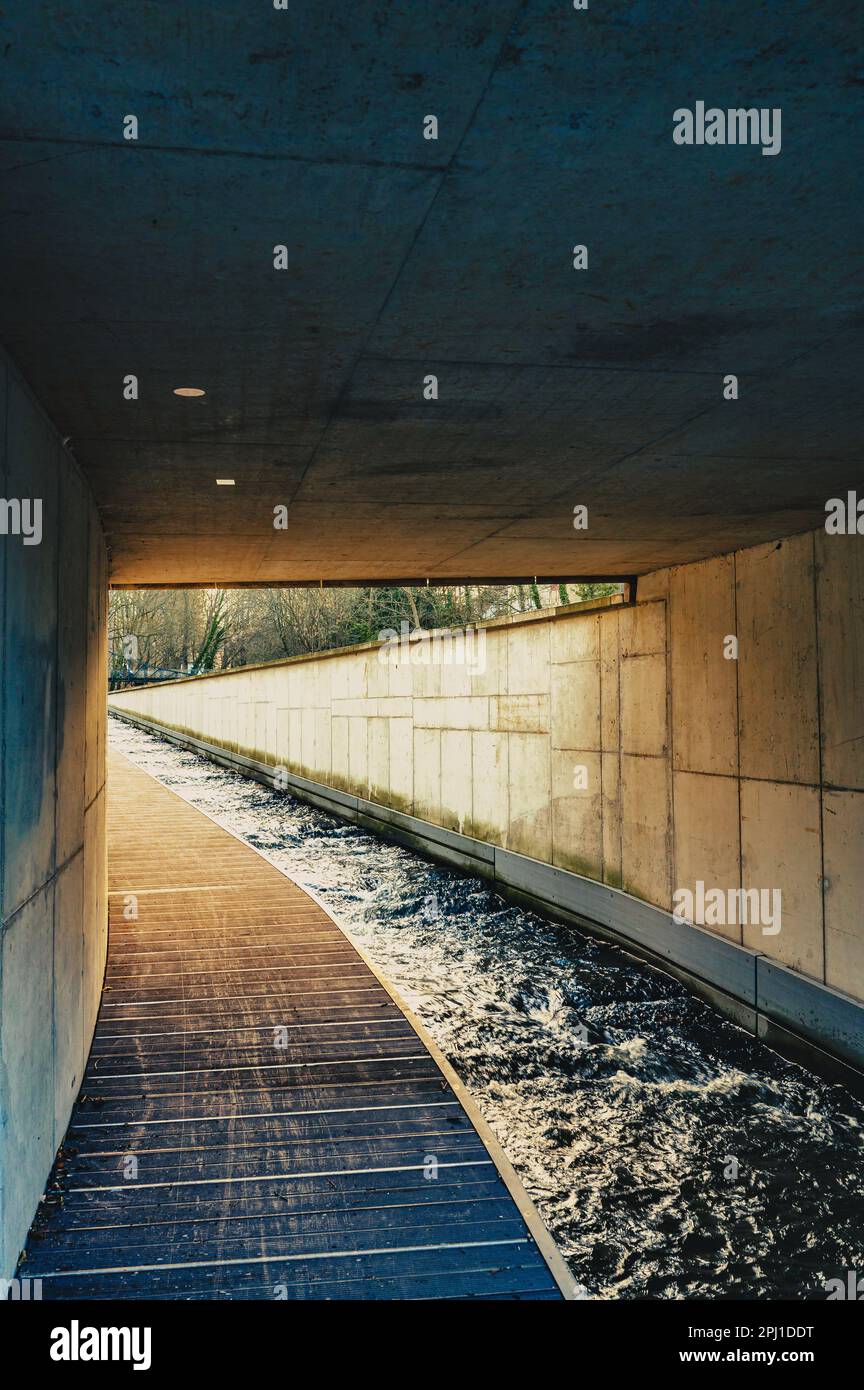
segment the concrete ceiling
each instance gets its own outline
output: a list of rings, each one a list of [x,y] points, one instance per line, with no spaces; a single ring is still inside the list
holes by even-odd
[[[103,513],[117,584],[635,574],[818,525],[827,499],[861,478],[854,416],[861,393],[860,285],[853,282],[862,160],[851,139],[862,89],[855,0],[703,0],[592,0],[586,13],[565,0],[304,0],[277,11],[268,0],[67,0],[1,6],[2,338],[84,467]],[[783,147],[775,158],[746,147],[678,147],[671,138],[673,110],[695,105],[782,107]],[[573,244],[588,244],[589,270],[572,269]],[[740,400],[723,401],[725,374],[739,376]],[[438,375],[440,400],[423,400],[423,377]],[[589,530],[573,531],[575,504],[589,506]],[[139,118],[138,142],[123,140],[123,116]],[[139,377],[139,401],[123,400],[125,375]],[[438,142],[422,138],[425,115],[439,117]],[[273,530],[276,504],[289,505],[288,530]],[[273,270],[274,245],[288,246],[288,270]],[[200,401],[175,397],[181,384],[206,388]]]

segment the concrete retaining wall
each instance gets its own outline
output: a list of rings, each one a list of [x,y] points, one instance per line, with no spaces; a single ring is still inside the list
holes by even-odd
[[[11,1277],[80,1085],[101,993],[107,938],[104,784],[107,572],[105,548],[98,516],[76,464],[10,364],[0,356],[0,410],[4,419],[1,497],[42,500],[42,543],[25,546],[20,535],[0,537],[0,620],[2,624],[0,803],[3,812],[0,845],[0,1197],[0,1277]]]
[[[864,541],[816,532],[651,575],[640,581],[637,604],[492,624],[485,632],[485,660],[420,664],[419,651],[386,663],[375,646],[117,694],[110,704],[255,760],[607,885],[669,912],[680,888],[780,890],[781,930],[765,935],[761,925],[714,923],[696,910],[694,924],[858,999],[864,999],[864,727]]]

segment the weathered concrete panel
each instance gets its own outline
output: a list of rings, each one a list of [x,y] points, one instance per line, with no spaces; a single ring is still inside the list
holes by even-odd
[[[390,785],[390,721],[384,718],[376,718],[368,720],[368,740],[369,797],[374,801],[386,802]]]
[[[475,665],[471,672],[470,693],[473,696],[508,694],[507,667],[507,632],[500,629],[483,630],[482,635],[476,638]]]
[[[412,811],[414,802],[413,761],[413,722],[407,718],[395,718],[390,721],[390,804],[399,810]]]
[[[671,905],[671,849],[669,776],[667,763],[663,759],[622,755],[621,765],[622,843],[622,887],[628,892],[664,908]]]
[[[526,695],[491,697],[489,701],[489,729],[506,732],[547,733],[550,726],[549,697],[546,693],[541,695]]]
[[[303,752],[303,709],[295,708],[289,712],[288,731],[288,766],[298,771],[304,769]],[[254,742],[247,731],[245,738],[241,742],[241,750],[249,756],[254,756]],[[248,730],[250,712],[255,708],[250,702],[244,706],[245,723]],[[347,720],[339,720],[340,727],[347,730]]]
[[[473,799],[471,835],[498,845],[506,843],[509,825],[509,808],[510,802],[508,738],[507,734],[492,732],[474,732],[472,736],[472,771]]]
[[[254,753],[260,760],[266,763],[272,763],[274,756],[273,750],[275,738],[275,709],[267,700],[260,700],[255,703],[254,722],[255,737]],[[302,747],[303,739],[302,724],[301,720],[301,760],[304,756]]]
[[[2,1142],[2,1277],[11,1277],[55,1154],[54,1038],[51,1024],[53,1009],[53,970],[54,884],[41,888],[5,926],[2,937],[2,974],[3,1006],[0,1015],[0,1046],[3,1111]]]
[[[334,785],[343,790],[353,790],[350,786],[349,759],[349,734],[348,719],[344,717],[332,717],[331,722],[332,745],[331,749],[332,763],[332,777]]]
[[[419,665],[413,669],[412,678],[413,695],[429,698],[441,697],[443,664],[431,661],[427,664]]]
[[[441,734],[440,756],[441,760],[441,823],[448,828],[462,833],[472,823],[472,734],[467,731],[444,730]]]
[[[622,883],[621,808],[621,784],[620,772],[621,760],[619,755],[604,752],[601,756],[603,865],[603,881],[619,889]]]
[[[275,757],[276,765],[289,768],[291,764],[290,733],[291,715],[291,709],[276,709],[276,738]],[[226,734],[223,740],[226,747],[238,752],[236,738],[232,737],[229,729],[223,725],[226,729]]]
[[[552,749],[552,862],[556,865],[588,877],[603,878],[602,796],[601,789],[601,755],[595,751],[567,751]]]
[[[389,697],[400,697],[411,696],[413,692],[413,685],[414,673],[418,668],[413,668],[409,660],[402,659],[390,663],[388,667],[389,677]]]
[[[369,698],[380,699],[389,697],[389,675],[386,661],[382,660],[378,652],[368,653],[367,666],[367,693]],[[331,662],[325,661],[314,665],[307,665],[298,669],[320,673],[322,677],[327,672],[327,682],[326,689],[320,681],[316,686],[313,703],[320,705],[330,705],[332,701],[332,692],[329,681],[329,673],[332,666]]]
[[[358,683],[351,689],[350,698],[373,700],[381,693],[388,694],[386,687],[382,690],[384,683],[382,679],[382,663],[378,660],[376,651],[367,651],[361,654],[361,660],[352,662],[352,674]],[[314,672],[317,668],[313,666],[307,666],[307,670],[312,674],[313,686],[306,697],[308,702],[317,702],[317,683],[314,683]]]
[[[601,682],[600,709],[601,740],[603,749],[617,752],[620,744],[620,637],[619,617],[618,613],[608,613],[600,624],[600,660]]]
[[[551,812],[550,749],[548,736],[534,734],[508,734],[510,809],[507,845],[513,851],[547,861],[551,859],[552,840],[551,825]]]
[[[810,533],[736,554],[736,584],[739,648],[740,775],[815,784],[819,781],[819,744],[813,554],[813,537]]]
[[[598,661],[580,661],[573,663],[553,665],[551,669],[551,745],[557,749],[600,749],[600,666]]]
[[[670,576],[671,681],[674,764],[677,770],[733,775],[737,773],[737,661],[723,655],[725,638],[736,635],[734,560],[728,555],[706,562],[673,570]]]
[[[368,795],[368,719],[363,717],[352,717],[348,719],[349,771],[350,790],[361,796]]]
[[[314,770],[317,777],[324,781],[328,781],[331,768],[331,723],[329,709],[315,708],[315,765]]]
[[[92,803],[104,781],[104,748],[100,748],[99,722],[100,698],[101,692],[99,688],[100,664],[99,644],[100,640],[101,608],[99,589],[103,577],[104,543],[99,525],[94,517],[90,516],[88,535],[88,610],[85,617],[88,622],[88,686],[86,692],[85,743],[85,805]]]
[[[350,698],[342,700],[336,700],[332,702],[331,708],[333,715],[351,717],[375,717],[379,712],[377,700],[371,700],[363,698]]]
[[[638,577],[637,600],[641,602],[650,602],[657,599],[670,599],[670,582],[672,570],[666,568]]]
[[[635,606],[622,608],[619,614],[620,652],[622,657],[641,656],[666,652],[666,608],[663,602],[641,602]]]
[[[85,908],[83,997],[84,1003],[84,1049],[83,1066],[99,1007],[107,948],[107,894],[106,881],[107,859],[106,834],[106,796],[101,793],[85,811],[83,851]]]
[[[52,1018],[54,1035],[55,1107],[55,1147],[62,1139],[71,1109],[81,1085],[83,1074],[82,1060],[89,1048],[93,1018],[84,990],[85,972],[85,930],[87,923],[85,900],[85,871],[83,846],[84,828],[82,815],[80,848],[60,872],[55,885],[55,903]],[[101,975],[96,960],[92,973],[101,986]],[[98,943],[101,935],[95,922],[93,935]],[[96,890],[96,903],[101,902],[102,893]]]
[[[673,774],[674,822],[674,889],[686,889],[695,894],[697,882],[701,881],[706,889],[738,890],[741,882],[739,804],[738,781],[734,778],[682,772]],[[741,925],[718,921],[710,923],[710,929],[740,944],[743,940]],[[696,911],[693,920],[698,925],[706,926],[704,912]]]
[[[667,687],[667,669],[665,653],[622,658],[620,670],[620,731],[622,752],[664,758],[668,752]]]
[[[474,679],[471,669],[465,659],[461,659],[462,655],[458,649],[458,644],[454,644],[454,648],[451,652],[452,659],[448,662],[443,662],[437,667],[440,671],[440,691],[442,696],[455,700],[461,697],[471,697],[474,693],[473,683]]]
[[[864,791],[825,791],[823,801],[825,899],[825,983],[864,999],[864,846]]]
[[[817,979],[824,979],[820,828],[820,796],[817,788],[741,780],[742,888],[781,892],[781,931],[766,933],[763,925],[744,925],[743,943]]]
[[[390,720],[400,718],[411,718],[413,711],[413,699],[409,696],[402,697],[389,697],[378,701],[378,716]]]
[[[413,738],[414,794],[414,814],[420,818],[439,822],[441,813],[441,734],[439,728],[415,728]]]
[[[56,863],[61,867],[83,844],[84,789],[87,733],[87,603],[88,569],[86,547],[81,541],[88,536],[90,500],[83,483],[58,444],[57,453],[62,523],[59,527],[59,571],[61,578],[58,589],[57,733]]]
[[[87,804],[104,793],[107,750],[106,692],[108,663],[108,560],[104,536],[95,508],[90,509],[89,547],[95,554],[95,572],[91,578],[91,590],[95,586],[96,603],[95,608],[96,634],[88,634],[88,644],[92,642],[96,653],[96,667],[91,670],[88,663],[88,748],[92,740],[96,748],[95,783],[92,796],[84,795]],[[91,680],[95,686],[95,698],[91,700]],[[90,709],[92,703],[94,707],[91,722]]]
[[[316,767],[316,710],[312,705],[301,708],[300,734],[301,764],[311,772]],[[268,761],[265,757],[262,761]]]
[[[414,700],[414,722],[418,728],[441,729],[489,729],[489,698],[484,695],[472,697],[455,695],[449,699],[442,697],[436,700]]]
[[[606,616],[585,614],[585,616],[577,615],[557,622],[551,629],[551,661],[556,664],[590,660],[597,661],[600,657],[600,637],[601,629],[608,624]]]
[[[829,536],[822,530],[815,535],[817,570],[817,614],[819,638],[819,668],[822,721],[823,776],[826,784],[849,788],[864,788],[864,586],[864,539],[858,536]]]
[[[12,535],[2,541],[6,566],[6,622],[3,669],[5,717],[3,751],[6,814],[3,819],[4,913],[7,917],[41,884],[49,878],[55,866],[55,806],[57,771],[56,710],[58,615],[58,448],[56,436],[22,389],[12,377],[7,406],[7,488],[12,498],[43,499],[43,533],[41,545],[25,545],[22,537]]]
[[[508,633],[508,692],[512,695],[549,692],[549,671],[551,644],[548,622],[535,622],[515,628]]]

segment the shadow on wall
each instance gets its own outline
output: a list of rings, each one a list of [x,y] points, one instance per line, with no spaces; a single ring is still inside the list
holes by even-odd
[[[2,667],[2,922],[0,945],[0,1229],[0,1277],[11,1278],[80,1085],[101,993],[107,940],[105,869],[105,723],[107,560],[99,518],[79,469],[8,359],[0,356],[0,394],[5,421],[6,454],[2,462],[2,494],[5,499],[40,498],[43,523],[38,545],[10,532],[4,536]]]

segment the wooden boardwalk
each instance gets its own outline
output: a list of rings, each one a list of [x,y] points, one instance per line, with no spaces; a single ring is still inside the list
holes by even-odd
[[[556,1299],[572,1281],[500,1152],[449,1072],[353,945],[313,899],[257,853],[116,753],[109,762],[109,955],[103,999],[86,1078],[19,1273],[43,1280],[44,1299],[414,1299],[433,1298]]]

